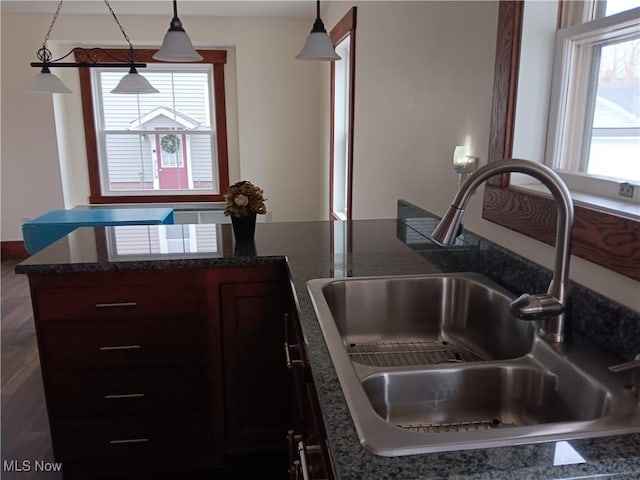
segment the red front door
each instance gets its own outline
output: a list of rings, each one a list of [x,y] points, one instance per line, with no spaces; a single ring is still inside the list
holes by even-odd
[[[156,150],[158,178],[160,190],[185,190],[189,188],[188,183],[187,157],[185,135],[177,133],[156,134]]]

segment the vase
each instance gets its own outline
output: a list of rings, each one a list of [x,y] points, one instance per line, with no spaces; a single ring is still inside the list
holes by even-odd
[[[255,257],[257,254],[255,243],[251,240],[252,241],[236,241],[234,247],[234,257]]]
[[[241,217],[233,216],[231,218],[234,234],[237,242],[253,241],[255,232],[256,218],[256,213],[250,215]]]

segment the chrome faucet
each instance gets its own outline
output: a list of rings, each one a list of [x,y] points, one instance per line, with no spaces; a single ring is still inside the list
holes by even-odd
[[[538,332],[541,337],[552,343],[560,343],[564,341],[565,320],[564,315],[568,290],[571,231],[573,223],[573,203],[567,187],[560,177],[551,169],[541,164],[526,160],[512,159],[507,161],[494,162],[486,165],[473,172],[463,183],[458,190],[451,205],[431,235],[432,240],[441,246],[454,245],[464,212],[470,198],[479,185],[488,179],[496,175],[509,172],[523,173],[538,179],[549,189],[555,201],[557,209],[557,221],[555,243],[556,253],[553,277],[546,294],[524,294],[509,304],[511,313],[522,320],[542,320]]]

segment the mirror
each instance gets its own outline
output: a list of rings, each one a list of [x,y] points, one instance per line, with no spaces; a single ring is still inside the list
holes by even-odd
[[[504,0],[499,4],[498,29],[496,43],[496,55],[489,146],[489,161],[502,161],[512,157],[518,73],[524,1]],[[640,280],[640,222],[632,218],[600,210],[592,206],[576,205],[572,242],[572,253],[589,261],[636,280]],[[510,184],[509,173],[493,179],[485,186],[482,218],[541,241],[553,245],[555,232],[555,208],[551,199],[547,196],[522,189]]]

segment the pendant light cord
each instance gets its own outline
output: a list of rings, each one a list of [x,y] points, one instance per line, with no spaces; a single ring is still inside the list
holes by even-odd
[[[38,57],[45,63],[49,62],[53,56],[46,46],[61,9],[64,0],[60,0],[57,6],[56,10],[42,44],[42,48],[38,53]]]
[[[108,0],[104,0],[104,4],[105,3],[113,18],[115,22],[119,28],[123,36],[127,42],[129,46],[129,55],[131,63],[135,62],[136,55],[131,41],[117,17],[110,4]]]
[[[180,20],[178,16],[177,0],[173,0],[173,16],[170,22],[170,26],[169,31],[173,31],[184,32],[184,29]]]
[[[46,48],[46,44],[49,39],[51,33],[59,15],[62,5],[64,0],[60,0],[57,6],[56,10],[42,44],[42,48]],[[103,0],[109,10],[115,22],[119,28],[123,36],[127,42],[130,48],[133,48],[132,42],[119,21],[108,0]],[[177,8],[175,0],[174,3],[174,12],[177,12]],[[177,13],[173,14],[177,17]]]
[[[47,47],[47,43],[51,34],[60,12],[64,0],[60,0],[42,44],[42,48],[38,51],[37,56],[42,62],[47,63],[52,59],[52,55],[50,51]],[[135,61],[136,55],[131,41],[112,8],[108,0],[104,0],[104,2],[129,46],[129,59],[132,64]],[[174,0],[174,9],[177,8]]]

